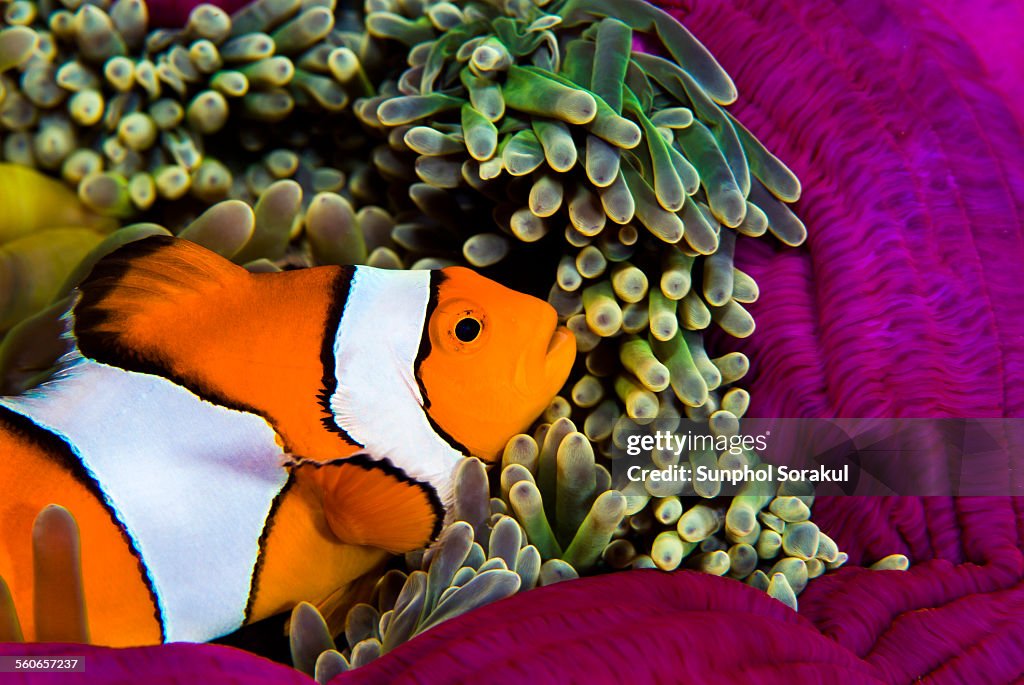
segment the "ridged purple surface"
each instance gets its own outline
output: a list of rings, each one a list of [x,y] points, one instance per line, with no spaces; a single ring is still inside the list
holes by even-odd
[[[730,580],[683,570],[670,574],[649,570],[599,576],[538,589],[480,609],[440,625],[368,665],[333,680],[333,685],[476,683],[500,684],[537,683],[589,683],[598,684],[683,682],[692,683],[882,683],[874,668],[822,635],[809,622],[765,594]]]
[[[762,240],[740,239],[737,259],[760,283],[762,298],[750,308],[758,323],[755,335],[738,345],[753,361],[751,416],[1019,416],[1024,414],[1024,301],[1019,273],[1024,269],[1021,217],[1024,212],[1024,140],[1007,102],[985,78],[985,66],[953,24],[921,2],[808,2],[683,2],[679,14],[735,79],[741,95],[733,110],[802,179],[804,194],[795,208],[810,230],[806,249],[792,250]],[[1015,43],[987,59],[1014,59],[1022,50]],[[988,22],[996,25],[1013,17],[993,13]],[[972,4],[958,11],[973,16]]]
[[[1024,676],[1024,504],[1021,498],[895,498],[834,499],[815,504],[815,519],[850,555],[851,567],[813,581],[800,598],[800,613],[827,635],[873,665],[892,683],[909,682],[918,677],[937,683],[1005,683]],[[853,566],[872,562],[890,553],[904,553],[915,562],[908,572],[879,572]]]

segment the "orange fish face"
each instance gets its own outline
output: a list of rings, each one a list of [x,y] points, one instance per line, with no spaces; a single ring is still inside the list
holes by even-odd
[[[546,407],[565,382],[575,358],[575,339],[565,327],[558,326],[556,311],[542,300],[511,290],[462,267],[451,267],[441,270],[445,277],[439,286],[437,303],[427,323],[430,351],[419,365],[419,377],[426,393],[428,415],[437,426],[474,455],[489,461],[497,460],[508,438],[526,429]]]

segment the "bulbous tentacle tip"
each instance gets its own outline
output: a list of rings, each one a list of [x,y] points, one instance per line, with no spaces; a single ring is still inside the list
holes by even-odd
[[[33,525],[33,595],[35,639],[39,641],[89,643],[89,634],[81,562],[81,547],[78,525],[69,511],[58,505],[49,505],[40,512]]]
[[[316,607],[306,602],[301,602],[293,608],[289,623],[289,643],[293,665],[300,671],[313,677],[319,657],[323,652],[336,649],[335,643],[328,630],[326,622]]]

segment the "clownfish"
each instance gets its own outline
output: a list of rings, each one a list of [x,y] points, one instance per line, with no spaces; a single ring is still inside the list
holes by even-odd
[[[23,395],[0,398],[0,571],[23,618],[26,638],[33,639],[31,530],[35,514],[52,502],[71,510],[80,526],[83,582],[93,642],[112,646],[211,640],[306,601],[318,602],[380,566],[388,554],[418,549],[434,540],[451,506],[453,468],[469,454],[493,463],[509,437],[526,429],[564,384],[575,356],[575,342],[550,305],[457,266],[433,271],[391,271],[362,266],[320,268],[253,274],[192,242],[155,236],[124,246],[100,261],[78,288],[66,317],[68,349],[52,379]]]

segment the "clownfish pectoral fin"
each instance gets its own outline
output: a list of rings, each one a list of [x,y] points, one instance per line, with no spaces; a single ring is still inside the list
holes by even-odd
[[[308,478],[314,481],[322,494],[325,517],[332,533],[344,543],[376,547],[395,553],[408,552],[428,545],[438,534],[444,519],[444,508],[432,485],[412,479],[386,461],[376,461],[363,454],[351,458],[325,463],[301,461],[293,472],[297,478]]]

